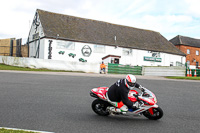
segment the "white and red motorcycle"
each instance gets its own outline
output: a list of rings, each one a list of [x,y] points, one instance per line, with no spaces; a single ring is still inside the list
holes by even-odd
[[[90,95],[93,97],[97,98],[92,103],[92,108],[95,113],[102,116],[107,116],[111,114],[125,114],[142,115],[142,114],[146,117],[151,120],[157,120],[163,117],[163,112],[161,108],[156,104],[157,102],[156,96],[150,90],[146,89],[145,90],[144,92],[140,93],[139,93],[135,90],[130,90],[128,96],[129,100],[133,102],[134,102],[138,101],[141,105],[140,107],[134,110],[126,112],[121,111],[119,108],[120,108],[124,105],[121,101],[117,106],[114,105],[107,99],[106,94],[108,90],[108,87],[97,87],[99,88],[94,88],[90,91]]]

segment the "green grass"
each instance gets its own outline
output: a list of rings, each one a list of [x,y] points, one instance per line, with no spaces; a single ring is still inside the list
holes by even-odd
[[[8,70],[23,71],[39,71],[54,72],[74,72],[72,71],[59,70],[55,70],[43,69],[37,69],[29,68],[21,67],[13,66],[2,64],[0,64],[0,70]],[[79,72],[81,71],[77,71],[75,72]]]
[[[1,130],[0,128],[0,133],[38,133],[36,132],[26,131],[20,130],[16,130],[6,129],[2,128]]]
[[[179,79],[192,80],[200,80],[200,77],[167,77],[165,78],[172,79]]]

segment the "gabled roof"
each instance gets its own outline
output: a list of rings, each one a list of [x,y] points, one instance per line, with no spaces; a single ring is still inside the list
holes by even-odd
[[[174,44],[175,45],[184,45],[196,47],[200,47],[200,39],[197,39],[183,36],[179,35],[175,37],[170,40],[170,42]]]
[[[144,50],[161,52],[174,54],[181,55],[186,55],[178,49],[171,43],[159,33],[153,31],[140,29],[131,27],[114,24],[113,24],[106,22],[82,18],[66,15],[55,13],[45,11],[37,9],[38,15],[39,13],[39,18],[42,25],[45,36],[46,37],[50,37],[60,39],[70,40],[89,43],[104,45],[116,46]],[[58,33],[59,34],[59,38],[57,38]]]
[[[102,58],[102,60],[103,60],[110,57],[121,58],[121,56],[115,55],[108,55]]]

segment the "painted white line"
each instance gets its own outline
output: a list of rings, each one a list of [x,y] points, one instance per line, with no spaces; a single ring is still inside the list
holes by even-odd
[[[33,130],[21,129],[15,128],[1,127],[0,128],[0,129],[4,129],[13,130],[21,130],[31,132],[44,133],[55,133],[53,132],[41,131]]]

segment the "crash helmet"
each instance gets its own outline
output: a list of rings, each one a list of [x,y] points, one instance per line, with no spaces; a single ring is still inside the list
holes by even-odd
[[[128,74],[127,76],[126,74],[125,83],[126,87],[130,89],[130,90],[134,89],[136,81],[136,77],[134,75],[130,74]]]

